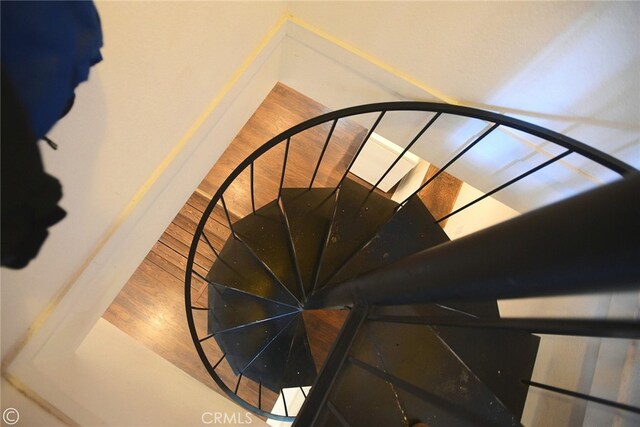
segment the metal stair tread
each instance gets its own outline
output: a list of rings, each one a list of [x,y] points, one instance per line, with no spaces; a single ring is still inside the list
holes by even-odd
[[[433,329],[457,356],[502,402],[515,416],[521,417],[527,394],[527,387],[519,381],[531,377],[540,338],[529,333],[494,329],[474,329],[471,334],[469,329],[443,326],[414,325],[420,327]],[[465,314],[460,311],[453,311],[447,306],[432,304],[425,305],[376,307],[372,311],[373,316],[381,315],[418,316],[430,317],[466,316],[477,317],[472,314]],[[487,313],[492,317],[493,307],[498,307],[494,301],[467,303],[463,306],[468,312]]]
[[[372,239],[350,258],[329,281],[327,286],[348,280],[366,272],[439,244],[450,240],[422,202],[417,196],[413,196],[403,207],[384,224],[380,228]]]
[[[299,313],[295,312],[288,315],[282,316],[264,322],[252,324],[242,328],[238,328],[220,332],[214,336],[214,338],[225,355],[226,360],[236,375],[238,375],[260,355],[263,350],[280,335],[282,331],[296,319]]]
[[[362,326],[350,352],[351,356],[398,378],[434,396],[434,400],[430,402],[418,398],[405,390],[396,387],[400,403],[409,419],[419,420],[433,426],[438,425],[460,425],[470,421],[493,425],[519,425],[518,419],[500,400],[458,357],[438,336],[431,328],[422,325],[394,324],[368,321]],[[447,403],[438,403],[438,399]]]
[[[298,312],[297,308],[279,303],[246,293],[214,283],[209,283],[207,295],[208,301],[208,314],[207,333],[212,334],[233,328],[241,327],[258,322],[265,321],[288,314]]]
[[[335,214],[326,246],[318,273],[316,289],[320,289],[342,264],[349,259],[352,255],[375,235],[381,225],[386,223],[393,214],[397,203],[378,194],[371,192],[365,187],[346,177],[343,183],[338,196]]]
[[[275,200],[241,219],[234,224],[234,230],[253,251],[266,265],[278,279],[299,301],[303,301],[303,294],[298,279],[288,231],[286,223],[276,199]]]
[[[217,283],[228,287],[233,288],[271,300],[294,306],[300,305],[293,295],[265,271],[264,267],[254,258],[245,244],[234,238],[230,238],[220,252],[219,257],[215,261],[206,277],[208,281]]]
[[[532,375],[540,339],[538,336],[526,332],[489,329],[478,329],[471,333],[463,328],[440,326],[433,326],[434,331],[449,345],[452,350],[469,368],[502,402],[519,420],[522,415],[529,387],[519,381],[523,379],[529,379]]]
[[[326,401],[333,404],[351,426],[403,426],[404,417],[402,409],[398,402],[397,394],[390,384],[366,372],[351,364],[345,364],[338,374]],[[323,411],[329,412],[320,417],[314,425],[332,427],[341,424],[332,424],[336,418],[326,406]]]
[[[304,188],[283,188],[281,194],[283,210],[288,221],[291,234],[291,240],[295,251],[295,255],[306,296],[311,293],[318,266],[318,262],[322,251],[330,223],[330,218],[336,202],[336,193],[333,189],[325,188],[310,189]]]
[[[289,356],[287,360],[284,374],[282,387],[294,387],[311,386],[315,380],[317,373],[307,335],[305,324],[302,315],[298,318]]]
[[[244,377],[251,379],[257,382],[261,382],[263,386],[277,393],[285,386],[284,379],[285,372],[290,353],[295,336],[298,324],[301,318],[299,314],[290,319],[266,345],[246,364],[242,371]]]

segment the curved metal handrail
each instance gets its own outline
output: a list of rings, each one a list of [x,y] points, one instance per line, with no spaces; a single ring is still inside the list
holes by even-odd
[[[332,131],[337,120],[370,113],[384,113],[392,111],[429,112],[452,115],[482,120],[494,123],[494,128],[502,126],[520,131],[538,137],[567,149],[565,153],[557,157],[554,161],[571,153],[576,153],[624,177],[638,171],[634,167],[611,156],[574,139],[543,127],[497,113],[468,107],[428,102],[383,102],[356,106],[330,112],[307,120],[286,130],[268,141],[254,151],[236,167],[220,186],[204,211],[202,218],[196,228],[190,249],[186,267],[185,286],[185,298],[188,326],[198,354],[210,375],[216,383],[234,402],[259,415],[282,421],[294,421],[294,417],[270,413],[247,402],[241,398],[229,387],[224,382],[215,372],[216,366],[212,366],[201,345],[193,317],[191,295],[191,280],[194,273],[193,266],[198,245],[207,221],[218,202],[222,200],[225,192],[241,173],[250,167],[253,175],[253,165],[255,161],[272,148],[279,144],[289,140],[295,135],[319,125],[333,121]],[[345,174],[346,174],[371,134],[372,129],[361,143]],[[330,132],[319,160],[320,162],[330,138]],[[531,171],[538,170],[550,163],[547,162]],[[283,166],[283,178],[286,165],[286,162]],[[251,183],[253,195],[253,178]],[[497,191],[506,186],[498,187]],[[469,147],[460,154],[464,154]]]

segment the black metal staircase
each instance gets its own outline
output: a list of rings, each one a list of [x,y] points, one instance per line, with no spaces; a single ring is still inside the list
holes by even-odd
[[[234,401],[260,415],[303,425],[446,425],[519,425],[538,349],[537,332],[578,335],[640,337],[638,323],[606,320],[501,319],[495,299],[640,287],[639,184],[633,168],[605,154],[555,132],[494,113],[442,104],[404,102],[366,105],[337,111],[309,120],[277,136],[253,153],[229,176],[212,199],[196,231],[187,265],[185,298],[190,331],[200,357],[214,380]],[[458,115],[488,122],[484,131],[440,169],[440,174],[500,126],[517,129],[563,147],[564,151],[443,218],[434,218],[417,194],[434,180],[429,180],[400,204],[355,180],[348,173],[368,139],[389,111],[423,111],[427,122],[388,169],[381,171],[379,183],[442,115]],[[452,243],[438,223],[572,153],[576,153],[622,175],[624,179],[583,197],[577,202],[548,207]],[[345,160],[337,181],[320,185],[317,178],[338,120],[374,113],[376,118],[365,137]],[[313,309],[350,309],[345,324],[319,374],[316,369],[302,312]],[[308,165],[311,177],[286,177],[290,147],[298,134],[324,124],[332,124],[319,146],[318,161]],[[276,149],[282,151],[280,185],[270,200],[255,187],[258,159]],[[240,174],[249,175],[250,211],[242,214],[228,207]],[[206,226],[214,215],[224,216],[231,232],[220,250],[215,248]],[[299,389],[307,401],[296,415],[288,404],[284,389]],[[268,390],[281,396],[284,411],[277,413],[263,406],[262,395]],[[198,306],[192,299],[192,281],[207,282],[207,305]],[[227,384],[216,371],[224,360],[237,380]],[[199,250],[213,252],[215,260],[211,266],[197,262]],[[213,361],[202,344],[215,342],[221,356]],[[597,219],[606,208],[611,216],[601,228]],[[538,225],[556,223],[542,239]],[[601,230],[586,238],[583,230],[595,224]],[[601,250],[584,249],[585,241]],[[530,256],[518,245],[530,245]],[[546,283],[540,281],[547,275],[557,275]],[[313,386],[308,398],[304,386]],[[592,202],[598,205],[583,212]]]

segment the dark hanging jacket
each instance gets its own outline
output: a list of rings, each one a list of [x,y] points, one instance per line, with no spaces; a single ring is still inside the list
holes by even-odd
[[[11,268],[22,268],[35,257],[48,234],[47,228],[61,220],[67,213],[57,205],[63,195],[59,181],[45,172],[37,144],[60,118],[68,112],[74,100],[74,90],[79,83],[87,79],[90,67],[101,60],[102,36],[98,14],[92,2],[43,2],[1,1],[0,5],[1,27],[1,70],[2,76],[1,109],[1,264]]]

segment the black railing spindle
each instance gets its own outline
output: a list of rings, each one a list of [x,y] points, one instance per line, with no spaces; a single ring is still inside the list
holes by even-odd
[[[223,195],[220,196],[220,197],[225,215],[226,218],[231,232],[234,237],[237,237],[236,233],[235,233],[229,212],[226,205],[225,200]]]
[[[470,202],[450,213],[435,221],[440,222],[462,211],[484,199],[511,185],[528,176],[561,159],[571,153],[571,150],[567,150],[559,155],[537,166],[492,190]]]
[[[213,367],[214,372],[215,370],[222,362],[225,358],[226,357],[226,353],[225,352],[222,356]]]
[[[619,409],[635,413],[640,414],[640,407],[637,407],[621,403],[586,394],[564,389],[549,385],[523,379],[522,382],[527,385],[565,395],[585,400],[594,402]]]
[[[277,199],[280,200],[281,196],[282,189],[285,177],[287,161],[288,159],[288,155],[290,144],[290,138],[287,138],[285,146],[285,150],[283,160],[283,164],[281,176],[279,184],[278,195]]]
[[[218,253],[208,238],[205,232],[203,230],[202,235],[202,236],[207,244],[213,252],[217,259],[218,257],[219,259],[219,255]]]
[[[204,337],[199,340],[200,342],[201,343],[213,337],[214,335],[215,337],[215,332],[214,334],[210,334]]]
[[[369,131],[368,132],[356,151],[339,182],[336,186],[336,188],[340,187],[342,183],[347,176],[351,168],[355,163],[360,153],[379,124],[387,111],[382,111],[379,115]]]
[[[384,179],[393,168],[419,139],[440,116],[442,113],[439,112],[435,114],[404,149],[401,153],[392,163],[379,179],[370,190],[370,193],[373,192]]]
[[[255,215],[256,208],[255,210],[255,204],[254,183],[254,163],[253,161],[250,165],[250,185],[251,199],[252,211]]]
[[[243,376],[243,375],[242,371],[239,376],[234,390],[234,394],[238,395],[237,394],[241,380]]]
[[[335,128],[339,119],[335,119],[333,122],[323,147],[317,163],[309,185],[309,189],[311,189],[314,181],[318,172],[321,162],[322,161],[328,145],[329,143]]]
[[[281,391],[282,398],[285,412],[285,416],[289,416],[284,391],[283,389],[279,390]]]
[[[471,143],[455,156],[441,168],[430,178],[401,203],[401,205],[405,203],[412,197],[417,194],[428,185],[435,180],[438,176],[444,172],[454,163],[476,145],[497,128],[501,125],[496,123],[484,132]]]

